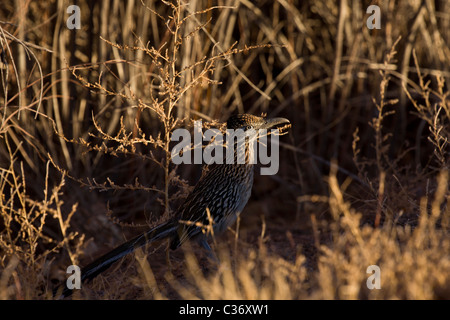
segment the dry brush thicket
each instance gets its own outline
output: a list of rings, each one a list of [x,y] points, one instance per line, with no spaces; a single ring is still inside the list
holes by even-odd
[[[205,258],[186,250],[175,256],[173,273],[160,258],[164,250],[156,247],[154,256],[138,252],[93,284],[78,298],[321,299],[450,299],[449,179],[450,99],[450,2],[441,0],[374,2],[381,7],[381,30],[366,27],[368,1],[237,0],[233,1],[79,1],[81,30],[67,29],[67,2],[58,0],[46,1],[6,0],[0,9],[0,299],[51,299],[52,286],[66,278],[65,268],[71,264],[83,264],[132,235],[171,216],[202,173],[202,166],[176,166],[170,161],[171,133],[178,127],[192,128],[193,119],[202,119],[205,128],[216,127],[230,115],[239,112],[287,117],[293,123],[289,134],[280,139],[280,172],[275,176],[256,178],[252,197],[237,227],[219,240],[218,250],[222,263],[218,269],[205,267]],[[368,290],[366,268],[377,264],[381,270],[381,289]]]

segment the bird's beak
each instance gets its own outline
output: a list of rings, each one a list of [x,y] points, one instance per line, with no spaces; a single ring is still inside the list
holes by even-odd
[[[278,118],[266,119],[264,124],[262,125],[260,129],[278,129],[280,134],[282,134],[286,133],[287,129],[291,127],[290,121],[288,119],[279,117]]]

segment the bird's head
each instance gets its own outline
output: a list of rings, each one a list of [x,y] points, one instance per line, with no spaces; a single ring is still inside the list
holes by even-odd
[[[290,121],[288,119],[279,117],[275,118],[260,117],[248,114],[238,114],[230,117],[227,121],[227,129],[243,129],[244,131],[252,129],[256,130],[263,129],[268,129],[266,130],[274,129],[278,129],[280,134],[286,133],[282,130],[286,130],[291,127]]]

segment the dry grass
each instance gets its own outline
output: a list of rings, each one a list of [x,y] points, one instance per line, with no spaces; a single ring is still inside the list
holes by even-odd
[[[6,1],[0,10],[0,117],[0,294],[2,299],[51,299],[51,287],[67,278],[65,270],[69,264],[83,264],[143,229],[170,217],[202,172],[199,166],[174,166],[170,160],[171,134],[176,127],[191,127],[193,119],[202,119],[206,128],[216,127],[232,113],[243,112],[287,117],[293,126],[282,142],[280,171],[276,176],[256,178],[252,197],[237,228],[217,241],[222,264],[218,267],[210,266],[201,255],[193,255],[189,249],[175,253],[172,274],[164,263],[162,247],[153,248],[151,256],[138,253],[89,285],[78,298],[233,299],[450,299],[450,211],[449,207],[450,123],[450,4],[446,1],[381,1],[382,29],[370,31],[366,26],[368,1],[210,1],[79,1],[81,12],[81,30],[68,30],[65,1]],[[381,289],[368,290],[366,268],[377,264],[381,271]]]

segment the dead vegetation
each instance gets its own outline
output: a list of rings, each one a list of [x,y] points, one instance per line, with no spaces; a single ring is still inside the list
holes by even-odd
[[[170,161],[171,135],[176,127],[191,127],[193,119],[202,119],[205,128],[217,127],[233,113],[242,112],[287,117],[293,126],[281,144],[279,174],[269,177],[257,176],[251,200],[236,228],[223,237],[217,249],[222,262],[219,268],[208,268],[203,257],[186,250],[174,254],[172,273],[164,262],[162,247],[151,249],[152,255],[136,254],[90,285],[78,298],[191,299],[450,299],[449,179],[450,93],[450,6],[448,1],[385,1],[380,4],[382,19],[381,30],[366,28],[368,1],[197,1],[79,1],[81,30],[69,30],[66,26],[67,14],[65,1],[6,1],[0,12],[0,113],[0,299],[52,299],[52,286],[68,277],[64,270],[71,264],[84,264],[141,230],[170,217],[202,173],[200,166],[176,166]],[[368,266],[377,264],[381,271],[381,289],[367,289]]]

